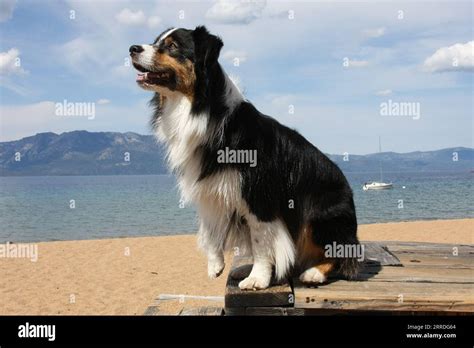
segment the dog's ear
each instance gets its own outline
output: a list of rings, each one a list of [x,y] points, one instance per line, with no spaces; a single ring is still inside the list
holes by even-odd
[[[209,68],[216,64],[223,44],[222,40],[218,37],[209,33],[205,26],[199,26],[194,29],[193,36],[195,46],[196,56],[196,63],[200,65],[205,68]]]

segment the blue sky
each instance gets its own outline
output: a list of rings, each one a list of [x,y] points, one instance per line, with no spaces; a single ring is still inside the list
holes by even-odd
[[[358,1],[354,2],[302,1],[293,2],[271,1],[69,1],[23,1],[3,0],[0,9],[0,127],[0,141],[12,140],[44,131],[60,132],[81,129],[92,131],[133,131],[149,135],[148,121],[151,111],[146,104],[152,96],[135,85],[135,70],[127,65],[128,48],[131,44],[151,42],[157,34],[169,27],[193,27],[203,24],[225,41],[220,60],[228,73],[235,79],[247,98],[259,109],[300,132],[324,152],[361,154],[377,152],[378,136],[382,136],[384,151],[404,152],[458,146],[473,147],[472,100],[474,61],[472,1]],[[55,115],[55,104],[65,101],[96,103],[96,116],[92,119],[79,116],[67,117]],[[381,103],[413,103],[419,107],[419,118],[412,115],[381,115]],[[237,57],[239,66],[233,65]]]

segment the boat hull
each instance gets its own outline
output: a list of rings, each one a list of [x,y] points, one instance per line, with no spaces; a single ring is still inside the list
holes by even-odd
[[[364,184],[363,186],[363,190],[367,191],[368,190],[385,190],[394,188],[392,183],[371,183],[369,184]]]

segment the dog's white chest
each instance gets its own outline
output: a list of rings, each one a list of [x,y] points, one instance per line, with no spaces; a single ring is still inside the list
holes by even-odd
[[[197,147],[204,143],[207,133],[207,125],[208,119],[207,115],[191,115],[191,103],[186,97],[177,98],[168,98],[165,106],[156,136],[166,144],[168,163],[172,170],[178,173],[178,184],[184,201],[193,202],[200,206],[205,206],[218,211],[226,210],[230,211],[239,210],[241,203],[241,177],[237,170],[224,170],[198,181],[201,172],[202,159],[196,152]]]
[[[195,172],[194,169],[189,172],[185,169],[183,174],[178,179],[179,186],[184,199],[195,203],[199,206],[206,207],[213,209],[217,212],[225,211],[227,212],[240,211],[242,202],[241,195],[241,181],[240,174],[234,170],[227,170],[217,173],[198,181],[195,174],[200,172]]]

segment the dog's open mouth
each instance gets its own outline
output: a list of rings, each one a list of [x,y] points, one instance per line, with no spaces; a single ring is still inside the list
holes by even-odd
[[[165,68],[159,69],[155,71],[149,71],[144,68],[138,64],[134,63],[135,68],[140,71],[137,75],[136,82],[141,85],[162,85],[168,83],[172,81],[174,77],[174,72],[170,69]]]

